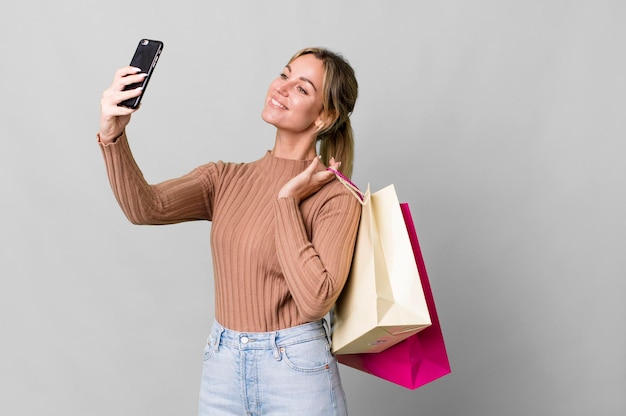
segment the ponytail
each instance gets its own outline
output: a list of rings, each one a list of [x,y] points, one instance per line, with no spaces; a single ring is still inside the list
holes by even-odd
[[[354,139],[350,119],[346,118],[344,122],[337,121],[335,126],[339,126],[327,133],[318,135],[318,139],[320,142],[320,148],[319,153],[324,164],[327,165],[332,157],[341,162],[339,170],[344,176],[350,178],[352,174],[354,157]]]

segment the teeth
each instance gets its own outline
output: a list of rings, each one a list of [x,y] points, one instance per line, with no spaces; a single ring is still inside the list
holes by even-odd
[[[274,99],[272,97],[271,101],[273,105],[274,103],[274,105],[279,107],[283,109],[286,109],[286,107]]]

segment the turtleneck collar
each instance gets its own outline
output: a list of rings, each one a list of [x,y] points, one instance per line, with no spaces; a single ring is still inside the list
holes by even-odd
[[[283,173],[282,174],[294,176],[302,171],[311,164],[313,159],[303,160],[288,159],[277,157],[269,150],[268,150],[265,155],[260,161],[262,166],[266,169],[273,171],[277,174]]]

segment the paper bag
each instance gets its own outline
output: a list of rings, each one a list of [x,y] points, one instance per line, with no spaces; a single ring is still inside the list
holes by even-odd
[[[374,354],[361,354],[337,355],[338,361],[343,364],[368,373],[410,389],[416,389],[445,375],[451,373],[449,361],[444,342],[443,336],[434,301],[430,284],[408,204],[400,204],[412,244],[413,250],[432,323],[432,325],[416,334],[409,337],[392,347],[382,352]]]
[[[390,347],[431,325],[431,321],[410,239],[394,186],[391,185],[371,195],[368,187],[366,194],[361,194],[363,207],[350,274],[345,287],[337,302],[334,313],[335,320],[332,341],[332,349],[335,354],[368,353],[377,353]]]

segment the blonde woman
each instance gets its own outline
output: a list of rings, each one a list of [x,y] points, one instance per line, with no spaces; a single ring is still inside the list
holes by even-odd
[[[132,156],[125,130],[134,110],[117,105],[122,101],[140,95],[140,90],[124,91],[124,87],[143,79],[136,68],[124,67],[116,72],[112,85],[102,94],[99,140],[113,192],[125,214],[133,224],[166,224],[196,220],[212,220],[211,235],[215,291],[215,318],[205,349],[198,415],[347,415],[344,395],[335,359],[330,350],[330,332],[323,318],[333,305],[343,288],[349,271],[360,214],[360,204],[326,167],[330,167],[350,176],[353,158],[353,136],[349,117],[354,108],[358,88],[353,69],[340,55],[323,48],[307,48],[296,53],[269,87],[262,113],[263,120],[277,128],[273,148],[256,161],[245,163],[211,162],[196,168],[184,176],[153,185],[147,183]]]

